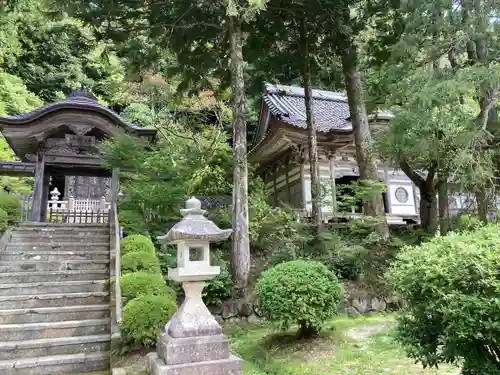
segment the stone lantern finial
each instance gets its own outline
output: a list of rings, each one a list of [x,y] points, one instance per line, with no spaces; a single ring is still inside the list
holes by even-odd
[[[227,239],[232,233],[231,229],[222,230],[204,216],[205,211],[201,209],[201,203],[197,198],[193,197],[186,201],[185,208],[180,210],[183,217],[181,221],[174,225],[165,235],[157,237],[161,244],[175,244],[177,248],[177,267],[168,271],[168,277],[175,281],[181,282],[185,293],[185,300],[165,327],[165,331],[158,341],[157,352],[149,355],[148,362],[149,373],[153,375],[183,375],[200,374],[241,375],[241,360],[230,353],[227,337],[222,334],[222,329],[203,302],[202,293],[206,281],[216,277],[220,272],[220,267],[210,265],[210,243]]]

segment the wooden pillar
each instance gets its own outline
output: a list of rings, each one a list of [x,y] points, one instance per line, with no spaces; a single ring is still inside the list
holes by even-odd
[[[385,183],[387,187],[386,200],[387,209],[387,213],[392,214],[392,202],[390,190],[389,177],[389,173],[388,166],[385,165],[384,168],[384,183]]]
[[[43,199],[44,181],[45,167],[45,155],[43,151],[42,152],[38,151],[36,157],[35,180],[34,185],[32,205],[32,222],[40,222],[41,220],[42,209]]]
[[[329,161],[330,177],[332,200],[332,216],[336,217],[335,216],[337,213],[337,208],[336,187],[336,181],[335,162],[334,157],[333,155],[329,155]]]
[[[50,190],[50,174],[46,171],[44,172],[43,183],[42,201],[41,206],[41,213],[40,217],[42,222],[46,222],[47,220],[48,203]]]
[[[275,164],[273,168],[273,205],[274,207],[278,207],[278,203],[277,188],[277,170],[278,166]]]
[[[292,205],[291,198],[291,188],[289,180],[289,172],[291,163],[289,158],[288,160],[287,158],[285,166],[286,167],[285,174],[285,180],[287,192],[287,200],[289,205]]]

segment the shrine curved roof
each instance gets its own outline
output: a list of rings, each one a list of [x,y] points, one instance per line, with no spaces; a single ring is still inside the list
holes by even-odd
[[[134,134],[152,137],[156,135],[157,129],[146,129],[127,122],[116,113],[98,102],[97,98],[86,92],[79,91],[70,95],[65,99],[60,101],[54,102],[27,113],[17,115],[5,116],[0,116],[0,126],[9,125],[13,126],[20,125],[25,125],[34,122],[42,117],[61,110],[69,109],[85,111],[90,111],[95,113],[99,113],[106,116],[115,123],[124,129]]]

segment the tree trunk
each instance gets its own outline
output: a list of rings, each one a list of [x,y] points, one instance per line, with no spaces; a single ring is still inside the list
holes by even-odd
[[[428,233],[432,235],[436,234],[438,226],[437,215],[437,204],[436,191],[434,187],[427,187],[420,190],[420,213],[421,227]]]
[[[437,187],[438,193],[438,207],[439,221],[440,235],[446,235],[449,231],[449,191],[447,177],[446,175],[440,175]]]
[[[357,161],[359,166],[360,180],[368,182],[375,182],[379,181],[375,158],[372,152],[373,143],[368,121],[368,117],[364,100],[360,73],[358,67],[358,60],[356,46],[352,43],[347,43],[342,51],[342,61],[346,87],[351,117],[351,122],[353,127]],[[370,199],[364,202],[364,213],[369,216],[377,217],[380,221],[377,226],[377,230],[380,236],[384,239],[389,238],[389,230],[386,219],[382,194],[377,194]]]
[[[476,191],[475,190],[475,194],[477,205],[478,215],[479,219],[485,223],[489,222],[488,221],[489,204],[488,195],[487,189],[483,187],[478,187]]]
[[[317,229],[319,230],[322,226],[322,219],[321,204],[322,200],[321,193],[321,185],[318,158],[317,139],[316,122],[314,116],[312,90],[312,82],[310,64],[310,59],[307,38],[305,34],[305,29],[304,25],[301,25],[301,40],[303,52],[303,68],[302,75],[304,87],[304,97],[306,112],[306,120],[308,132],[308,142],[309,160],[311,180],[312,216]]]
[[[429,168],[426,179],[414,171],[406,160],[400,160],[400,166],[402,170],[412,181],[418,188],[420,192],[419,216],[420,216],[421,227],[428,233],[432,235],[436,233],[438,225],[437,218],[437,210],[436,187],[434,181],[437,166],[435,164]]]
[[[250,253],[248,225],[248,181],[247,158],[247,135],[245,113],[245,100],[243,46],[241,26],[241,19],[232,15],[229,19],[230,45],[230,64],[232,93],[233,129],[233,148],[234,156],[233,183],[232,248],[233,271],[235,282],[235,287],[238,297],[246,298],[248,294],[248,282],[250,270]]]

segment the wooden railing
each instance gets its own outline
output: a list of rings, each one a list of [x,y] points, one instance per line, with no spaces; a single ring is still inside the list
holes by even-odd
[[[92,224],[105,224],[108,220],[111,203],[107,202],[105,197],[98,199],[75,199],[74,197],[70,196],[68,200],[59,200],[59,192],[55,188],[51,193],[51,198],[48,202],[47,207],[47,216],[46,221],[50,222],[63,223]]]

